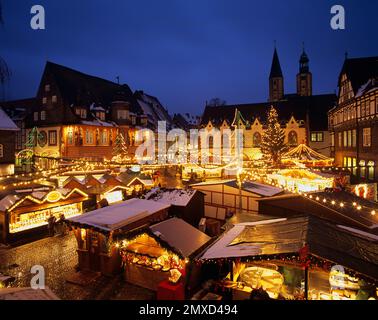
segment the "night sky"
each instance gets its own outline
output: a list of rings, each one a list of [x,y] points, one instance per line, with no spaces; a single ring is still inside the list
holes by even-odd
[[[334,1],[272,0],[257,1],[249,0],[112,0],[107,1],[93,0],[0,0],[3,6],[4,26],[0,28],[0,55],[8,62],[13,74],[11,82],[7,88],[7,99],[33,97],[36,93],[46,59],[87,73],[115,81],[117,76],[133,90],[141,89],[158,97],[170,113],[187,111],[196,114],[201,114],[206,101],[217,96],[231,103],[242,103],[266,101],[268,96],[268,79],[275,41],[285,79],[285,93],[295,92],[295,76],[298,71],[298,60],[301,53],[303,40],[310,60],[310,69],[313,74],[313,88],[315,94],[335,92],[337,84],[337,77],[343,62],[346,50],[353,57],[378,55],[377,24],[378,1],[366,0]],[[346,12],[346,31],[333,31],[330,26],[330,8],[336,4],[344,5]],[[46,30],[33,31],[30,27],[30,8],[36,4],[44,5],[46,12]]]

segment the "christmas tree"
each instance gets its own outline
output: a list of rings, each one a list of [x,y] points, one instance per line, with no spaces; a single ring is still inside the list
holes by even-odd
[[[112,160],[118,162],[122,162],[127,160],[128,159],[127,154],[127,148],[125,140],[122,134],[120,133],[118,133],[115,139],[114,143],[113,152],[113,156]]]
[[[37,142],[42,140],[43,138],[43,136],[39,133],[37,128],[35,126],[27,135],[26,139],[25,146],[27,149],[31,149],[37,146]]]
[[[273,166],[280,164],[282,154],[287,151],[287,146],[285,143],[285,135],[278,120],[278,114],[275,108],[272,105],[269,111],[268,110],[266,129],[262,137],[261,150],[265,157],[271,162]]]

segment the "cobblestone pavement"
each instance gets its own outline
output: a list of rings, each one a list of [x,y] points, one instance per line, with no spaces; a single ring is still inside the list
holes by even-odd
[[[138,300],[145,299],[154,299],[154,293],[148,290],[134,286],[123,281],[121,276],[109,278],[103,276],[99,278],[94,282],[84,287],[66,282],[66,278],[76,272],[75,268],[77,264],[76,241],[73,235],[71,234],[63,237],[58,236],[51,238],[47,238],[17,247],[12,248],[0,247],[0,272],[15,277],[16,281],[11,286],[26,287],[30,286],[30,281],[33,275],[30,272],[31,267],[35,265],[40,265],[44,267],[46,279],[45,284],[62,299],[76,300],[81,299],[87,300],[106,299]]]

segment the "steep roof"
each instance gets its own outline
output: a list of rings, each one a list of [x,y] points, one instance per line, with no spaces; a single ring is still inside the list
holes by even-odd
[[[272,62],[270,74],[269,78],[282,77],[284,77],[283,76],[279,60],[276,48],[275,48]]]
[[[0,130],[12,131],[16,131],[20,129],[17,126],[5,112],[0,106]]]
[[[127,84],[121,85],[111,81],[94,76],[48,61],[45,67],[45,72],[52,74],[58,86],[63,98],[68,105],[84,105],[89,106],[93,104],[104,107],[109,107],[112,101],[120,100],[121,99],[130,102],[132,109],[138,109],[130,111],[140,111],[133,96],[133,93]]]
[[[283,100],[275,102],[268,102],[245,104],[238,105],[218,106],[215,107],[207,106],[202,117],[201,125],[205,125],[210,121],[212,121],[214,125],[220,125],[225,120],[232,122],[235,114],[235,109],[239,110],[243,116],[249,123],[253,123],[255,118],[259,118],[261,122],[265,122],[267,113],[272,104],[277,110],[280,121],[289,121],[292,116],[297,120],[307,121],[307,113],[309,117],[309,124],[310,130],[327,130],[328,124],[327,112],[334,107],[337,98],[335,94],[323,94],[306,97],[295,95],[286,95]]]
[[[342,74],[346,73],[348,78],[351,82],[353,89],[354,93],[356,94],[360,88],[362,86],[367,83],[369,79],[374,78],[378,78],[378,56],[373,57],[355,58],[345,60],[340,75],[339,82],[340,82]]]

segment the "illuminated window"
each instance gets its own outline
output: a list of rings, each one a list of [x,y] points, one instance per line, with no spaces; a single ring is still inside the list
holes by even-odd
[[[82,108],[78,108],[76,109],[76,113],[79,117],[80,115],[80,118],[85,119],[87,117],[87,113],[86,109]]]
[[[100,135],[100,144],[105,145],[109,144],[108,143],[108,132],[105,130],[101,132]]]
[[[52,130],[48,132],[49,145],[53,146],[57,145],[57,132],[56,130]]]
[[[128,111],[126,110],[117,110],[117,118],[120,120],[129,118],[128,117]]]
[[[86,128],[85,137],[86,144],[93,144],[93,132],[91,130],[87,129]]]
[[[365,178],[366,176],[366,161],[364,160],[360,160],[359,164],[360,168],[360,176],[361,178]]]
[[[3,158],[4,156],[4,148],[3,144],[0,144],[0,158]]]
[[[298,140],[297,133],[294,131],[290,131],[288,137],[288,141],[289,145],[296,145],[298,144]]]
[[[259,147],[261,143],[261,134],[257,132],[255,132],[253,136],[253,144],[255,147]]]
[[[339,132],[338,135],[338,146],[341,147],[342,147],[342,132]]]
[[[368,179],[370,180],[374,180],[375,176],[375,162],[373,161],[368,161]]]
[[[57,97],[58,96],[54,95],[52,97],[52,103],[56,103],[57,101]]]
[[[324,140],[324,133],[322,132],[312,132],[311,135],[311,142],[323,142]]]
[[[96,112],[96,117],[101,120],[104,121],[105,119],[105,112]]]
[[[69,145],[73,145],[73,133],[72,129],[69,129],[67,132],[67,144]]]
[[[42,120],[46,120],[46,111],[41,111],[40,119]]]
[[[47,98],[45,97],[43,97],[42,102],[44,104],[48,103],[47,102]]]
[[[352,130],[352,147],[356,147],[357,141],[356,129]]]
[[[370,147],[371,145],[371,128],[363,128],[363,146],[366,147]]]
[[[351,147],[352,145],[352,130],[348,130],[348,147]]]
[[[48,84],[46,85],[45,86],[45,92],[49,92],[50,90],[50,85]]]

